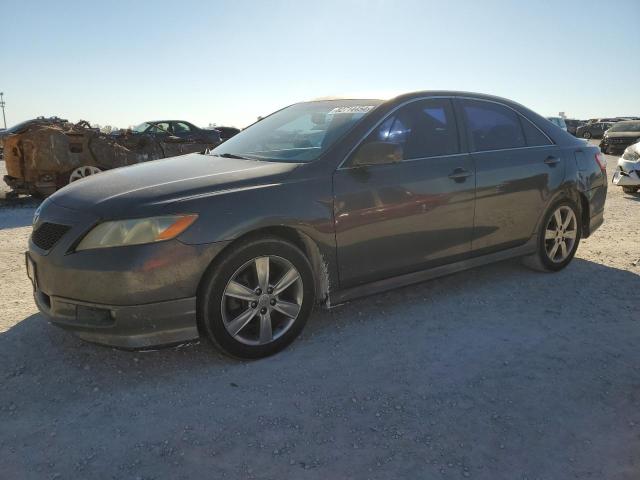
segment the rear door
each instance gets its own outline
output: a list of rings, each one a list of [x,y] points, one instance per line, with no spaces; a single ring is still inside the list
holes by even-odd
[[[470,149],[476,168],[476,201],[472,251],[477,255],[515,246],[526,242],[534,232],[537,220],[550,197],[560,186],[564,177],[564,165],[560,150],[550,139],[529,120],[508,106],[492,101],[460,98],[456,100],[460,116],[464,122]]]
[[[470,255],[475,183],[473,162],[467,153],[462,153],[454,110],[450,99],[436,98],[414,101],[391,113],[361,144],[359,148],[369,142],[385,142],[401,145],[404,158],[398,163],[353,167],[348,163],[334,173],[334,211],[341,286],[346,287],[464,258]]]

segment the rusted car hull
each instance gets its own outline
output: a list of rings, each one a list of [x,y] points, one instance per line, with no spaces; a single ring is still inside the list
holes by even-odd
[[[24,131],[3,138],[4,156],[7,174],[3,179],[15,194],[27,194],[39,196],[47,196],[69,183],[72,173],[82,166],[95,167],[101,171],[167,157],[202,151],[215,145],[184,141],[170,137],[161,140],[150,135],[126,134],[115,137],[107,135],[89,127],[85,121],[76,124],[60,121],[38,123],[29,127]]]

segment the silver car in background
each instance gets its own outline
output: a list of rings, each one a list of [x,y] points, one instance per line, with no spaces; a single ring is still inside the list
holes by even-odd
[[[640,189],[640,142],[628,146],[618,161],[618,164],[612,180],[614,185],[621,186],[624,192],[632,194],[636,192]]]

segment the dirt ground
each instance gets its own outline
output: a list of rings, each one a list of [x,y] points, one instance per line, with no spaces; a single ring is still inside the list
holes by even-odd
[[[280,355],[256,362],[238,362],[223,357],[206,343],[149,352],[127,352],[91,345],[51,326],[36,311],[22,263],[35,203],[0,204],[0,479],[185,479],[189,478],[326,479],[613,479],[640,479],[640,196],[629,196],[610,186],[604,226],[580,246],[574,263],[558,274],[534,273],[512,260],[353,302],[328,312],[317,310],[302,337]],[[608,157],[609,178],[617,159]]]

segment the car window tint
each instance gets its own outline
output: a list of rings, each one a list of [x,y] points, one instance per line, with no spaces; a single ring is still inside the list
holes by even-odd
[[[458,135],[451,102],[446,99],[431,99],[413,102],[401,108],[382,122],[365,140],[363,144],[371,142],[387,142],[399,144],[403,149],[403,160],[423,158],[459,153]]]
[[[175,122],[174,121],[173,126],[174,133],[186,133],[191,131],[191,128],[186,124],[182,122]]]
[[[552,144],[545,134],[538,129],[532,122],[525,118],[521,117],[520,118],[521,125],[524,132],[525,137],[527,146],[543,146]]]
[[[524,135],[516,112],[504,106],[490,102],[471,100],[462,100],[462,106],[466,120],[473,150],[477,151],[496,150],[522,147],[526,146]]]

